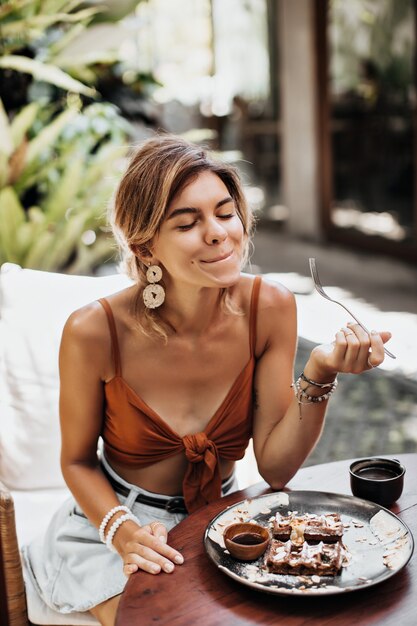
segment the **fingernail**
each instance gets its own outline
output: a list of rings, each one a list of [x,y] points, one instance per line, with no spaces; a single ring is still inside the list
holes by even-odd
[[[162,542],[165,543],[167,542],[167,537],[164,535],[159,535],[158,539]]]
[[[159,573],[161,568],[160,567],[159,565],[152,565],[151,570],[156,573]]]
[[[180,555],[175,556],[175,559],[174,559],[176,563],[181,564],[184,562],[184,558]]]
[[[379,333],[375,330],[371,330],[371,334],[373,335],[377,335]]]
[[[163,567],[165,571],[165,572],[169,573],[173,571],[174,569],[174,565],[171,563],[165,563]]]

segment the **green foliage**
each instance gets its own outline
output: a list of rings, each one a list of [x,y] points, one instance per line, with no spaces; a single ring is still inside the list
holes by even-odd
[[[96,88],[98,80],[96,68],[117,63],[112,35],[118,30],[117,21],[133,10],[140,0],[110,0],[106,2],[82,0],[10,0],[0,3],[0,83],[4,96],[0,104],[0,264],[7,261],[17,263],[25,267],[47,270],[86,273],[113,256],[113,241],[106,229],[106,207],[117,183],[127,147],[126,140],[132,129],[111,104],[90,101],[101,97]],[[96,30],[102,28],[105,21],[113,32],[103,38]]]
[[[40,103],[30,103],[9,123],[0,100],[0,135],[5,139],[0,146],[0,162],[3,166],[3,178],[0,184],[0,264],[7,261],[17,263],[25,267],[47,270],[63,270],[81,273],[87,272],[112,256],[113,243],[106,231],[106,206],[119,176],[120,166],[126,151],[126,123],[111,105],[95,103],[81,110],[79,101],[73,97],[65,110],[57,113],[52,106],[45,106]]]

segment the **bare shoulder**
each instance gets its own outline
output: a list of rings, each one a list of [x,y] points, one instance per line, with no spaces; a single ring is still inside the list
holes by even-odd
[[[261,276],[261,283],[258,304],[258,314],[268,310],[271,314],[271,309],[280,312],[295,310],[295,298],[291,291],[279,282],[268,280]],[[242,273],[241,278],[237,286],[239,293],[242,302],[246,302],[249,307],[256,276]]]
[[[64,328],[64,336],[69,336],[77,341],[92,343],[103,342],[108,343],[109,339],[109,327],[106,313],[103,306],[97,301],[94,301],[74,311],[68,318]],[[117,321],[123,314],[123,312],[128,310],[131,292],[131,288],[128,288],[110,295],[105,298],[110,306],[117,325]]]
[[[295,298],[292,292],[281,283],[262,278],[259,300],[258,310],[261,311],[274,309],[277,313],[282,313],[294,311],[296,306],[295,302]]]
[[[291,346],[295,344],[297,328],[297,317],[295,297],[292,292],[280,283],[262,278],[259,295],[258,305],[257,326],[257,340],[256,353],[258,357],[265,353],[266,349],[276,346],[281,350],[286,346]]]
[[[65,324],[63,332],[63,339],[70,339],[77,342],[90,344],[102,341],[108,334],[108,325],[105,312],[101,304],[97,300],[84,306],[72,312]]]

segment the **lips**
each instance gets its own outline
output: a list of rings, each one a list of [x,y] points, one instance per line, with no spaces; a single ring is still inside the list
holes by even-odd
[[[225,260],[232,256],[233,252],[233,250],[218,256],[212,259],[208,260],[203,260],[200,262],[209,264],[211,263],[214,263]]]

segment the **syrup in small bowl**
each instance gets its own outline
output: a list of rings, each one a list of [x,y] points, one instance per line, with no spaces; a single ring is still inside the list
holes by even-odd
[[[227,549],[233,558],[243,561],[253,561],[260,557],[265,551],[268,545],[270,538],[270,534],[268,529],[260,525],[252,523],[236,523],[227,527],[224,531],[224,541]]]

